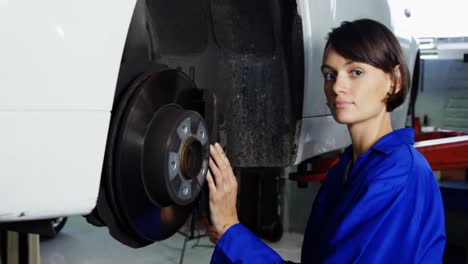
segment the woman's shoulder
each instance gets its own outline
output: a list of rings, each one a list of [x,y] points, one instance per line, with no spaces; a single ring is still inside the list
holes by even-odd
[[[366,168],[362,169],[369,172],[368,183],[380,181],[388,182],[392,181],[405,183],[407,179],[412,170],[414,163],[414,156],[410,145],[403,144],[399,146],[394,148],[393,148],[391,152],[383,153],[376,153],[370,158]]]
[[[397,160],[397,162],[403,166],[408,168],[410,173],[419,172],[417,173],[426,172],[433,172],[429,164],[423,154],[412,145],[403,145],[396,149],[391,158]]]
[[[415,174],[422,175],[432,175],[432,171],[427,161],[421,153],[410,144],[402,144],[386,155],[381,155],[374,160],[375,168],[374,167],[375,176],[374,180],[385,180],[392,179],[396,181],[406,182],[410,179],[414,179],[411,175]]]

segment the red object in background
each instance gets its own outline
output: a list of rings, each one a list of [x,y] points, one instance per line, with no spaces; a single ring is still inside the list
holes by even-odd
[[[327,174],[327,172],[320,172],[318,173],[310,172],[305,174],[295,173],[290,173],[289,175],[289,179],[294,181],[303,182],[322,181],[326,178]]]
[[[466,133],[458,131],[436,131],[434,132],[429,132],[419,133],[415,133],[415,137],[414,141],[417,142],[434,139],[446,138],[451,137],[466,135]]]
[[[416,147],[425,157],[433,170],[458,169],[468,168],[468,139],[463,140],[455,142],[438,144]],[[423,140],[428,140],[445,138],[461,136],[466,134],[462,132],[431,132],[429,133],[420,133],[423,135],[417,135],[417,137]]]
[[[289,173],[289,179],[300,182],[321,181],[325,179],[329,169],[336,164],[339,160],[341,153],[340,153],[330,157],[317,160],[316,162],[312,164],[312,168],[310,171],[293,173]]]
[[[419,117],[416,117],[415,115],[413,122],[413,128],[415,132],[415,133],[419,133],[421,132],[420,125],[420,121]]]

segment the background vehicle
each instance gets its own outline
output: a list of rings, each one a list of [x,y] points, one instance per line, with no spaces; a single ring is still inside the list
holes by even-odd
[[[126,245],[140,247],[169,237],[184,223],[201,192],[207,168],[208,144],[220,140],[245,183],[259,172],[276,175],[279,168],[298,164],[310,158],[342,148],[350,142],[345,127],[335,123],[325,103],[322,79],[319,69],[326,33],[342,21],[365,17],[378,20],[395,31],[404,49],[410,68],[415,66],[417,44],[408,32],[409,15],[399,1],[335,1],[204,0],[200,1],[97,1],[64,2],[48,0],[39,2],[6,2],[0,10],[0,29],[6,41],[1,41],[0,120],[3,128],[0,134],[0,182],[2,187],[0,213],[0,222],[26,221],[74,215],[88,215],[88,221],[96,225],[108,227],[112,236]],[[394,127],[404,127],[408,106],[407,102],[393,114]],[[262,185],[269,190],[274,189],[274,181]]]

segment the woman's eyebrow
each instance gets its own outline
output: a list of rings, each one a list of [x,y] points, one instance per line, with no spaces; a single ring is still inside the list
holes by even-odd
[[[321,70],[322,72],[326,69],[336,70],[334,68],[328,65],[324,64],[321,66]]]
[[[336,69],[331,66],[326,64],[322,64],[324,65],[321,65],[321,71],[325,70],[323,69],[329,69],[334,70]],[[342,64],[345,66],[347,66],[354,63],[358,63],[358,62],[351,60],[347,60],[346,63]]]

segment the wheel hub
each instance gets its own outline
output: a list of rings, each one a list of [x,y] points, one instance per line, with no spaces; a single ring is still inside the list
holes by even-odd
[[[202,118],[197,112],[185,110],[174,104],[170,104],[163,107],[154,115],[145,137],[143,152],[143,180],[147,194],[155,204],[163,207],[174,204],[183,206],[192,203],[201,190],[208,164],[209,152],[209,145],[205,123]]]

